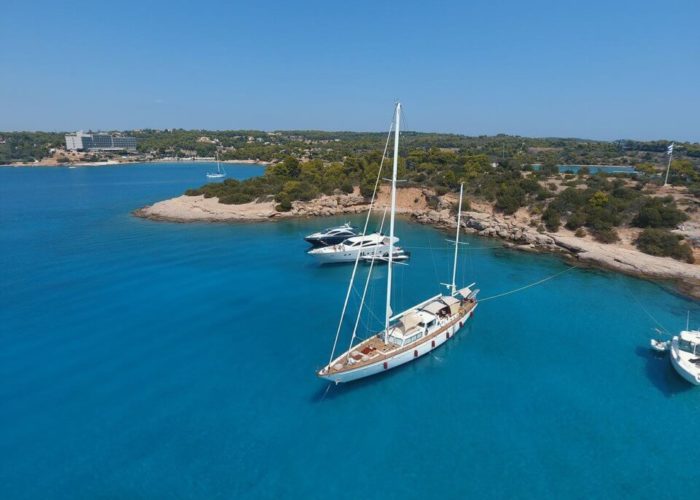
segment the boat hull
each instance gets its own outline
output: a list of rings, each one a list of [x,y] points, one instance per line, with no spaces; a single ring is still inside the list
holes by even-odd
[[[388,245],[384,245],[373,248],[369,248],[363,250],[357,249],[346,250],[334,252],[330,252],[308,253],[311,255],[320,263],[324,264],[329,263],[333,263],[354,262],[357,258],[358,252],[361,252],[361,257],[366,256],[371,257],[374,253],[379,254],[388,251]]]
[[[670,355],[672,365],[678,374],[684,379],[690,383],[696,386],[700,386],[700,377],[693,374],[683,367],[683,364],[687,361],[683,361],[680,356],[678,351],[679,351],[677,344],[677,337],[674,337],[672,342],[671,353],[671,357]]]
[[[426,341],[417,344],[414,348],[408,349],[393,356],[370,364],[365,365],[354,370],[347,370],[339,372],[324,374],[319,372],[318,377],[337,383],[345,383],[382,373],[415,360],[431,352],[453,338],[463,327],[469,319],[473,316],[478,304],[474,304],[473,308],[437,335],[430,338]]]

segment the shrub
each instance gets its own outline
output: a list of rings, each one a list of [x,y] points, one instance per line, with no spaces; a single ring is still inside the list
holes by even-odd
[[[638,227],[645,228],[659,228],[664,227],[671,228],[676,226],[681,222],[687,219],[687,215],[680,211],[675,205],[671,197],[662,199],[660,198],[650,198],[646,200],[633,220],[632,224]]]
[[[611,227],[610,228],[598,229],[594,229],[592,232],[593,237],[598,241],[604,243],[612,243],[620,240],[616,230]]]
[[[343,192],[348,193],[348,194],[353,192],[354,188],[352,184],[348,181],[346,181],[342,183],[340,188]]]
[[[365,179],[360,183],[360,192],[363,197],[368,198],[372,196],[374,192],[375,183],[373,180]]]
[[[202,194],[202,191],[199,189],[188,189],[185,191],[185,195],[188,196],[198,196]]]
[[[219,202],[223,204],[242,204],[249,203],[255,200],[255,198],[249,194],[244,193],[240,192],[230,194],[219,197]]]
[[[496,196],[496,207],[504,213],[507,214],[513,214],[523,205],[525,196],[524,192],[519,185],[504,183],[500,186]]]
[[[468,199],[463,197],[462,202],[462,206],[461,208],[463,212],[466,211],[470,211],[471,207],[470,203]],[[458,213],[457,212],[457,207],[458,203],[452,204],[451,211],[454,214]]]
[[[554,232],[558,231],[561,224],[560,217],[559,213],[551,207],[547,207],[544,212],[542,216],[542,220],[546,227],[548,231]]]
[[[442,186],[438,186],[435,188],[435,192],[437,196],[442,196],[446,194],[449,190],[447,187]]]
[[[682,241],[682,237],[664,229],[652,228],[647,228],[642,231],[635,242],[637,248],[643,252],[651,255],[671,257],[680,260],[684,260],[690,263],[694,262],[693,253],[688,244]]]
[[[439,202],[439,198],[436,196],[428,196],[427,199],[427,203],[428,207],[434,210],[438,209]]]
[[[579,227],[575,232],[575,236],[581,238],[586,236],[586,231],[581,227]]]
[[[275,199],[279,202],[275,210],[283,212],[289,211],[292,209],[292,205],[291,201],[289,197],[286,193],[280,193]]]
[[[575,212],[568,216],[566,224],[566,228],[571,230],[575,230],[583,226],[586,222],[586,217],[584,213],[580,212]]]

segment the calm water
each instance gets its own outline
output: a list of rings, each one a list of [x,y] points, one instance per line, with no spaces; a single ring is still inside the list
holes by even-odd
[[[345,267],[318,268],[306,254],[301,235],[341,219],[231,225],[158,223],[130,217],[129,211],[202,183],[207,165],[149,165],[70,169],[0,168],[0,497],[5,498],[439,498],[691,498],[699,496],[697,435],[700,393],[677,377],[666,359],[651,355],[647,347],[655,319],[671,330],[683,327],[686,311],[700,321],[700,307],[658,285],[599,271],[572,270],[541,286],[481,304],[472,324],[447,346],[409,366],[348,386],[328,387],[313,372],[327,360],[350,269]],[[557,258],[509,252],[490,240],[468,239],[459,274],[478,282],[483,298],[530,283],[567,268]],[[402,242],[414,252],[410,265],[397,267],[396,310],[439,290],[437,283],[448,279],[450,258],[444,233],[402,222],[398,226]],[[374,280],[370,299],[379,316],[384,270]],[[227,168],[230,176],[258,175],[257,167]]]
[[[625,165],[585,165],[589,172],[593,174],[600,172],[611,174],[636,174],[637,172],[633,166]],[[584,166],[580,165],[558,165],[558,169],[560,173],[578,173],[580,169]],[[538,171],[541,166],[539,164],[534,164],[533,168]]]

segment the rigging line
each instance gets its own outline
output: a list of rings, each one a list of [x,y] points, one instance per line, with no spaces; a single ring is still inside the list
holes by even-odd
[[[333,360],[338,341],[347,309],[348,302],[351,292],[354,288],[354,280],[358,266],[361,251],[357,253],[349,285],[347,290],[346,295],[334,341],[329,362],[329,366]],[[383,165],[386,155],[391,137],[391,133],[395,125],[393,117],[391,123],[377,175],[373,192],[363,230],[362,235],[366,235],[367,229],[376,197],[381,175]]]
[[[435,276],[435,281],[439,283],[440,282],[437,270],[437,265],[436,263],[434,254],[432,250],[432,245],[431,240],[428,240],[431,257],[432,262]]]
[[[552,279],[558,276],[578,267],[579,266],[572,266],[568,268],[555,274],[545,278],[538,281],[516,289],[479,300],[480,303],[490,300],[502,297],[536,286]]]
[[[408,249],[426,249],[444,251],[453,251],[454,246],[446,247],[434,247],[412,246],[408,246],[402,245],[403,248]],[[491,246],[487,247],[474,247],[464,248],[460,247],[460,253],[472,251],[488,250],[493,249],[503,249],[503,246]]]
[[[383,325],[384,324],[384,320],[379,318],[372,310],[372,309],[368,307],[364,308],[369,312],[372,317],[381,324]],[[359,298],[359,292],[356,291],[358,290],[353,289],[353,291]]]
[[[628,290],[637,304],[648,317],[666,334],[671,335],[668,331],[643,305],[637,298],[631,289],[627,287]]]
[[[348,351],[352,348],[356,335],[357,330],[360,320],[367,292],[371,277],[371,275],[375,262],[377,254],[376,247],[372,254],[372,258],[370,264],[370,266],[365,283],[357,316],[350,341]],[[382,218],[380,226],[379,233],[381,234],[384,226],[386,215],[387,209],[385,208]]]

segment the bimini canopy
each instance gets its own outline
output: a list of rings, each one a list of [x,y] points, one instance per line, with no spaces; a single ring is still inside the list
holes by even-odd
[[[422,320],[421,316],[415,312],[411,312],[401,317],[398,325],[399,329],[405,334],[418,325]]]
[[[461,289],[457,292],[463,297],[467,299],[472,292],[472,291],[469,287],[466,287]]]
[[[425,311],[434,315],[437,315],[442,312],[444,313],[448,313],[448,305],[438,300],[431,302],[421,309]]]
[[[460,305],[460,301],[457,299],[451,296],[443,296],[441,299],[444,303],[448,305],[450,309],[450,313],[453,314],[457,313],[459,309]]]

